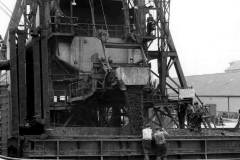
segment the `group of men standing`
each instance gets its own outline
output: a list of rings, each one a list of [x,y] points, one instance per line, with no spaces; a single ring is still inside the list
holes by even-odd
[[[165,136],[169,136],[168,135],[167,131],[163,128],[159,128],[153,129],[148,124],[143,128],[142,133],[143,143],[144,159],[146,160],[150,160],[149,156],[152,152],[155,156],[156,154],[156,160],[166,160],[167,151],[167,147],[166,140]]]

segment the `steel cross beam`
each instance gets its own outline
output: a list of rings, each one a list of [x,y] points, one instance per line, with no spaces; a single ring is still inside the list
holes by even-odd
[[[11,29],[17,29],[20,25],[20,27],[24,27],[20,30],[25,30],[29,33],[33,26],[34,26],[35,20],[36,19],[34,19],[36,15],[35,15],[37,11],[37,5],[35,4],[40,4],[41,2],[41,0],[17,0],[9,23],[4,37],[4,41],[6,42],[8,38],[10,28]],[[23,24],[19,24],[21,23],[21,18],[23,15]],[[31,10],[27,10],[27,5],[29,5],[30,9]]]
[[[170,0],[151,0],[155,6],[147,7],[144,0],[134,0],[134,4],[133,4],[137,14],[136,16],[137,22],[136,21],[137,30],[142,36],[144,38],[146,30],[146,16],[150,10],[156,12],[156,32],[157,50],[153,51],[149,51],[149,48],[154,40],[148,41],[145,45],[145,50],[147,53],[148,58],[153,59],[157,59],[158,61],[159,83],[158,87],[160,91],[163,98],[167,101],[167,97],[166,86],[167,88],[166,80],[169,75],[169,71],[172,67],[175,69],[177,76],[179,80],[179,88],[188,88],[186,80],[184,76],[174,43],[169,29],[170,7]],[[130,3],[133,2],[129,0],[128,2]]]
[[[136,21],[135,23],[136,27],[136,32],[143,38],[141,39],[148,38],[147,40],[143,40],[143,45],[149,59],[157,59],[158,61],[159,83],[158,87],[160,91],[163,98],[167,101],[167,95],[166,86],[167,88],[166,80],[169,75],[169,70],[173,68],[175,69],[179,82],[178,87],[182,89],[188,88],[186,80],[184,76],[174,43],[172,37],[171,33],[169,29],[170,9],[170,4],[171,0],[152,0],[147,3],[143,0],[127,0],[129,7],[135,11],[135,15]],[[156,28],[156,32],[155,36],[157,43],[157,49],[154,51],[149,51],[149,47],[153,44],[154,38],[152,39],[146,35],[146,18],[148,13],[152,12],[152,11],[156,13]]]
[[[5,34],[4,41],[6,42],[8,38],[9,30],[12,28],[17,28],[20,22],[22,14],[23,14],[23,5],[25,0],[17,0],[12,14],[10,21],[8,25],[8,27]]]

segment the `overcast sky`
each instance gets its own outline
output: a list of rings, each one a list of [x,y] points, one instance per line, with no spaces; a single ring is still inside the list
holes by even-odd
[[[240,60],[240,8],[239,10],[240,0],[171,0],[171,8],[170,27],[172,34],[185,75],[194,75],[225,72],[223,71],[229,66],[229,62],[237,60]],[[7,25],[9,21],[9,17],[1,10],[2,6],[0,3],[0,17],[1,21],[0,26],[0,33],[4,36]],[[0,0],[7,5],[9,9],[13,10],[16,0]]]

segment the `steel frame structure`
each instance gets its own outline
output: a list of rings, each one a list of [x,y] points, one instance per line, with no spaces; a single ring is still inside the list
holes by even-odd
[[[184,76],[173,40],[169,29],[170,7],[170,0],[152,0],[155,6],[151,7],[146,7],[146,4],[144,0],[124,0],[126,5],[124,5],[126,11],[128,8],[126,7],[133,7],[138,8],[137,15],[137,24],[140,25],[138,31],[144,38],[145,23],[146,23],[146,14],[149,13],[149,10],[155,10],[157,14],[156,15],[156,32],[157,46],[157,50],[153,51],[150,51],[149,48],[155,39],[148,40],[145,49],[148,54],[149,60],[154,59],[158,59],[159,81],[159,88],[162,95],[166,97],[166,87],[175,88],[188,88],[186,80]],[[8,38],[8,32],[10,28],[18,28],[20,20],[23,15],[24,19],[24,29],[29,33],[34,22],[30,22],[29,17],[29,13],[27,13],[27,5],[31,5],[34,3],[38,3],[42,4],[45,3],[41,1],[17,0],[7,31],[4,39]],[[169,71],[174,65],[180,84],[173,83],[178,86],[171,86],[166,82],[166,78],[169,78],[172,82],[173,80],[169,75]],[[30,11],[34,16],[38,10],[31,6]],[[126,28],[129,28],[129,22],[126,23]]]
[[[20,144],[19,125],[24,125],[24,121],[26,106],[26,81],[24,63],[26,40],[31,33],[33,38],[33,59],[35,72],[34,73],[34,88],[37,88],[34,92],[34,103],[35,111],[45,120],[47,125],[49,125],[49,101],[50,93],[48,92],[49,86],[49,72],[48,67],[49,63],[48,46],[48,28],[45,13],[49,12],[46,6],[49,0],[17,0],[5,38],[5,42],[9,37],[10,47],[10,58],[11,77],[16,81],[12,81],[11,88],[12,107],[9,116],[11,120],[11,128],[6,129],[6,125],[3,129],[5,131],[10,129],[11,136],[17,139],[18,148]],[[129,18],[129,9],[133,7],[136,12],[136,32],[142,40],[140,45],[147,55],[148,60],[157,59],[158,63],[158,73],[152,72],[153,75],[157,76],[159,80],[159,84],[157,88],[157,102],[148,108],[153,112],[147,118],[155,124],[162,126],[162,118],[170,117],[174,124],[179,127],[179,118],[171,114],[171,110],[179,110],[179,101],[171,101],[167,93],[167,88],[169,88],[178,94],[178,89],[184,89],[188,88],[172,37],[169,28],[170,6],[170,0],[152,0],[153,7],[147,7],[144,0],[122,0],[123,3],[124,15]],[[120,135],[114,135],[110,138],[103,137],[97,135],[97,129],[95,130],[97,137],[77,137],[77,139],[71,140],[68,138],[76,135],[66,135],[70,136],[57,139],[29,139],[28,147],[25,154],[32,158],[44,158],[42,154],[46,146],[50,146],[45,158],[53,157],[64,158],[95,157],[98,159],[117,157],[128,159],[130,154],[135,159],[142,159],[143,155],[141,151],[141,139],[135,136],[131,137],[116,137]],[[201,138],[197,137],[190,140],[185,137],[181,139],[172,139],[168,140],[171,151],[170,157],[177,158],[195,158],[222,157],[231,157],[233,152],[235,157],[239,156],[238,146],[239,144],[239,137],[225,137],[225,145],[215,150],[222,141],[221,137],[214,138],[210,137]],[[156,33],[154,37],[145,36],[146,28],[146,16],[150,10],[156,12]],[[40,20],[40,28],[34,28],[35,19],[31,20],[29,14],[36,15],[37,9],[33,4],[39,4]],[[179,81],[179,83],[169,76],[169,70],[175,68]],[[130,32],[131,25],[129,19],[125,19],[124,33]],[[1,138],[5,146],[4,154],[6,154],[7,139],[8,135],[4,131]],[[15,31],[19,24],[22,16],[24,19],[23,31]],[[94,149],[90,148],[85,154],[80,146],[94,145]],[[69,143],[75,147],[73,152],[64,150],[69,147]],[[156,42],[158,47],[154,51],[150,50],[150,46]],[[66,133],[71,134],[65,127],[65,131],[60,133],[62,137]],[[116,146],[119,147],[110,154],[109,150]],[[225,151],[227,146],[233,149],[233,151]],[[123,47],[137,47],[133,45],[120,46]],[[30,12],[27,9],[27,5],[31,5]],[[189,146],[197,146],[190,151]],[[38,145],[42,147],[35,147],[33,144]],[[6,117],[3,122],[7,124]],[[90,0],[90,4],[95,1]],[[94,12],[93,7],[90,12]],[[115,44],[105,44],[110,46]],[[168,80],[172,82],[171,85]],[[141,97],[139,95],[139,102]]]
[[[154,104],[152,109],[153,113],[149,118],[149,121],[154,121],[155,124],[159,125],[163,125],[161,117],[164,116],[170,117],[175,124],[175,125],[183,127],[183,125],[179,125],[179,121],[185,121],[178,119],[182,116],[174,117],[171,112],[174,110],[179,110],[180,105],[182,102],[178,100],[173,102],[168,95],[167,90],[168,88],[178,95],[179,93],[179,89],[188,89],[187,83],[182,70],[178,56],[171,34],[169,27],[170,11],[170,0],[152,0],[148,3],[144,0],[136,0],[134,1],[130,0],[126,1],[130,7],[135,8],[136,12],[136,17],[137,33],[141,35],[143,39],[143,45],[149,61],[157,58],[157,65],[158,73],[152,71],[152,74],[158,78],[158,83],[157,89],[159,92],[158,101],[155,106]],[[155,13],[156,28],[155,35],[151,36],[145,34],[146,32],[146,19],[151,11],[152,12]],[[169,73],[172,68],[174,68],[176,72],[179,83],[174,80],[169,74]],[[154,50],[150,50],[151,45],[157,44]],[[186,101],[185,103],[192,103]]]
[[[159,84],[158,86],[160,90],[162,96],[167,100],[166,87],[169,87],[178,93],[177,89],[174,88],[179,88],[183,89],[188,88],[186,80],[183,73],[174,43],[169,29],[170,9],[170,0],[152,0],[153,6],[146,6],[146,2],[143,0],[127,0],[127,4],[131,7],[137,9],[137,20],[136,24],[141,26],[140,28],[138,25],[138,32],[145,38],[150,38],[145,35],[145,27],[147,14],[151,11],[156,11],[156,29],[155,38],[149,39],[145,42],[145,50],[148,54],[148,60],[157,59],[158,61],[158,74],[153,74],[159,78]],[[177,73],[177,77],[179,80],[179,84],[172,79],[169,74],[169,70],[174,67]],[[153,41],[157,41],[157,49],[153,51],[148,48],[155,42]],[[168,78],[171,80],[175,86],[170,85],[166,80]]]
[[[49,100],[50,95],[49,91],[50,85],[50,78],[49,76],[51,71],[49,68],[51,58],[49,54],[49,37],[48,33],[50,24],[47,19],[47,13],[50,13],[49,8],[49,0],[38,0],[34,1],[26,0],[18,0],[15,7],[11,21],[9,25],[10,55],[11,75],[16,81],[12,81],[11,87],[13,100],[12,103],[13,108],[11,115],[18,118],[13,118],[11,132],[13,137],[19,137],[19,126],[24,124],[24,117],[26,117],[26,99],[27,99],[25,87],[26,76],[23,63],[26,52],[25,44],[29,34],[33,37],[32,44],[33,44],[34,90],[34,104],[35,114],[40,115],[41,119],[44,119],[46,125],[50,125]],[[136,34],[137,38],[141,39],[141,43],[125,44],[119,44],[124,48],[140,48],[146,53],[148,60],[157,59],[158,63],[158,73],[152,73],[159,78],[159,84],[157,88],[157,102],[153,101],[153,105],[149,107],[152,111],[151,115],[147,115],[147,121],[149,120],[158,125],[162,126],[162,117],[166,116],[170,117],[175,124],[179,126],[177,118],[172,115],[171,110],[176,110],[179,101],[171,101],[167,94],[167,87],[168,87],[178,94],[178,88],[188,88],[179,60],[177,53],[169,28],[170,6],[170,0],[153,0],[154,7],[147,7],[145,1],[146,0],[123,0],[124,16],[129,17],[129,6],[135,10],[135,16]],[[146,16],[150,10],[155,10],[156,14],[156,35],[151,37],[146,35]],[[176,83],[169,75],[169,70],[174,67],[175,68],[180,84]],[[40,13],[39,17],[40,21],[40,27],[36,28],[34,23],[36,17],[37,9],[33,4],[38,4]],[[22,16],[24,17],[24,31],[15,31],[18,25]],[[124,34],[130,32],[131,25],[128,18],[125,19]],[[158,48],[154,51],[150,51],[149,47],[156,39]],[[132,108],[141,106],[140,109],[144,107],[141,103],[142,95],[140,95],[137,100],[136,104]],[[105,47],[118,48],[120,45],[105,43]],[[166,81],[168,77],[176,86],[173,86]],[[71,33],[60,36],[74,36]],[[26,10],[28,5],[30,5],[30,11]],[[136,124],[136,128],[140,129],[140,125]],[[91,6],[91,13],[95,12]],[[33,16],[33,21],[30,16],[29,13]],[[136,99],[132,98],[129,100],[133,101]],[[97,27],[94,23],[92,27]],[[133,109],[132,113],[136,113]],[[56,145],[60,145],[58,141]],[[133,104],[136,102],[130,102]],[[136,117],[139,118],[138,114]],[[92,5],[92,0],[90,2]]]
[[[153,6],[147,8],[145,0],[123,0],[124,12],[125,16],[129,16],[128,11],[130,7],[136,9],[136,23],[137,33],[143,40],[143,48],[147,54],[148,60],[157,59],[158,65],[158,73],[153,73],[153,75],[157,76],[159,81],[158,89],[160,92],[159,101],[161,101],[162,107],[155,107],[153,111],[156,111],[155,115],[163,114],[171,117],[176,122],[177,120],[170,115],[170,111],[168,109],[166,112],[159,109],[168,106],[171,111],[173,104],[169,100],[167,92],[167,87],[177,94],[179,89],[184,89],[188,88],[186,80],[183,73],[174,43],[169,29],[170,7],[170,0],[152,0]],[[40,33],[43,38],[41,38],[41,46],[39,46],[42,51],[47,51],[47,28],[44,13],[46,9],[44,7],[49,0],[38,1],[18,0],[15,7],[8,29],[11,28],[16,28],[19,24],[22,15],[24,19],[24,24],[23,28],[27,34],[38,34],[37,28],[34,28],[34,20],[31,21],[29,15],[30,12],[33,16],[36,15],[37,9],[34,5],[34,3],[40,4],[40,16],[41,28]],[[155,11],[156,15],[156,31],[155,38],[150,38],[145,35],[146,25],[146,15],[151,11]],[[43,86],[42,91],[46,92],[42,96],[43,103],[42,104],[46,109],[49,103],[47,99],[48,95],[47,91],[48,85],[48,78],[44,76],[48,73],[47,68],[41,70],[46,72],[42,76],[42,80],[46,82],[41,82]],[[169,72],[174,67],[179,81],[179,85],[174,79],[170,77]],[[128,19],[125,19],[125,33],[130,32],[130,23]],[[148,48],[157,41],[157,50],[152,51]],[[49,64],[47,60],[43,62],[46,64],[39,64],[45,67]],[[31,5],[30,11],[27,12],[27,5]],[[47,109],[44,114],[42,113],[42,117],[48,113]],[[92,8],[90,12],[95,12]],[[6,33],[5,40],[8,35]],[[44,56],[45,60],[48,56]],[[167,81],[171,80],[171,84]],[[156,119],[159,119],[159,123],[161,123],[159,118]]]

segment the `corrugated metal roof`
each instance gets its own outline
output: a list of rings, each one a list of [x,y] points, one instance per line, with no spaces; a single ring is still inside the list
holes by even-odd
[[[193,86],[193,87],[196,91],[198,95],[230,95],[239,96],[240,94],[240,72],[230,72],[228,73],[223,73],[209,74],[203,75],[187,76],[186,78],[189,86]]]

